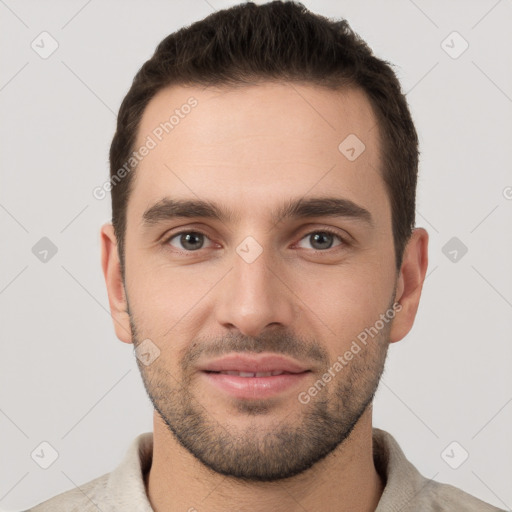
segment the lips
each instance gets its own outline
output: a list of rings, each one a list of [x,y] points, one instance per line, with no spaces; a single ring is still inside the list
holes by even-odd
[[[251,355],[233,354],[210,362],[200,368],[206,384],[221,393],[226,394],[236,399],[251,400],[266,399],[302,386],[303,379],[311,372],[309,368],[295,360],[280,355],[264,354]]]
[[[233,375],[237,374],[244,377],[260,377],[288,373],[295,374],[310,371],[307,367],[292,359],[280,355],[262,354],[256,355],[232,354],[210,362],[200,368],[202,371],[219,373],[234,372],[229,374]],[[268,375],[258,375],[260,374],[270,374]]]
[[[281,375],[288,372],[281,371],[279,370],[267,372],[246,372],[242,371],[230,370],[225,370],[227,371],[213,372],[211,373],[217,373],[229,375],[235,375],[241,377],[267,377]]]

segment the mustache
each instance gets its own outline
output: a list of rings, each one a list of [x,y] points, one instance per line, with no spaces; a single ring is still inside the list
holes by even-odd
[[[209,359],[233,353],[240,353],[249,352],[256,353],[269,352],[292,357],[298,360],[316,362],[325,365],[329,362],[328,352],[317,343],[291,334],[292,333],[284,332],[269,332],[257,337],[246,336],[236,332],[230,332],[220,338],[208,339],[197,339],[190,345],[182,350],[181,364],[184,369],[188,369],[201,358]]]

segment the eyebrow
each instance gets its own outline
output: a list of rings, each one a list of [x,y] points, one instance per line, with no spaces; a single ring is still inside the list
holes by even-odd
[[[373,218],[368,210],[348,199],[336,197],[310,197],[306,198],[291,199],[273,212],[272,219],[276,224],[281,221],[287,219],[311,218],[316,217],[339,217],[352,219],[366,223],[373,227]],[[149,227],[159,223],[177,218],[203,218],[217,220],[223,223],[235,222],[240,218],[231,210],[223,208],[213,202],[197,199],[192,200],[176,199],[165,197],[144,211],[142,218],[142,227]]]

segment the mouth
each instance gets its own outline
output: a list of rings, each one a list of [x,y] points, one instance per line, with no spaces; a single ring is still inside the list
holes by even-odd
[[[252,372],[232,370],[227,370],[223,371],[207,371],[205,372],[210,373],[228,375],[233,375],[246,378],[249,377],[269,377],[287,374],[294,374],[291,372],[287,372],[280,370],[271,371],[267,372]]]
[[[232,354],[209,363],[200,368],[208,386],[224,394],[239,399],[252,400],[269,398],[292,390],[298,386],[311,371],[308,367],[295,360],[278,355],[268,354],[257,354],[253,355],[239,354]]]
[[[309,370],[308,366],[303,364],[296,360],[291,358],[276,354],[267,353],[259,354],[233,353],[209,362],[199,367],[200,370],[215,373],[237,372],[239,374],[248,374],[242,376],[252,377],[261,374],[301,373]]]

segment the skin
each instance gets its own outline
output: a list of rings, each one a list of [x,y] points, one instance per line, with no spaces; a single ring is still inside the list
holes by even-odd
[[[336,92],[310,85],[265,82],[238,88],[170,87],[159,92],[146,107],[138,133],[137,146],[192,95],[199,103],[138,165],[127,210],[125,283],[121,277],[116,241],[110,222],[101,228],[102,262],[116,334],[121,341],[138,345],[147,337],[160,349],[160,356],[147,366],[137,360],[147,392],[155,406],[153,463],[145,484],[154,511],[335,511],[374,511],[384,488],[372,458],[372,401],[389,345],[403,338],[413,325],[427,268],[428,234],[416,227],[406,247],[400,271],[396,270],[389,199],[380,172],[380,144],[376,118],[363,92],[356,89]],[[312,370],[299,386],[266,400],[238,400],[207,384],[197,366],[208,359],[206,349],[218,356],[243,350],[289,354]],[[271,214],[287,200],[310,196],[347,198],[370,212],[373,225],[354,218],[328,216],[274,220]],[[233,212],[237,218],[223,222],[206,218],[176,218],[144,228],[143,212],[164,197],[209,200]],[[298,393],[311,387],[362,332],[398,301],[401,311],[308,404],[298,401]],[[325,440],[332,423],[345,434],[307,469],[297,469],[314,451],[313,434]],[[367,146],[362,154],[351,163],[337,147],[352,132]],[[235,250],[248,235],[258,241],[263,253],[249,264]],[[176,231],[205,232],[202,249],[186,252]],[[275,432],[300,434],[311,451],[302,453],[290,438],[280,446]],[[233,476],[241,452],[247,455],[252,476],[244,479]],[[336,233],[329,248],[318,248],[313,234],[332,228]],[[275,467],[275,478],[258,479]],[[330,419],[322,427],[321,414]],[[182,446],[185,437],[193,446]]]

